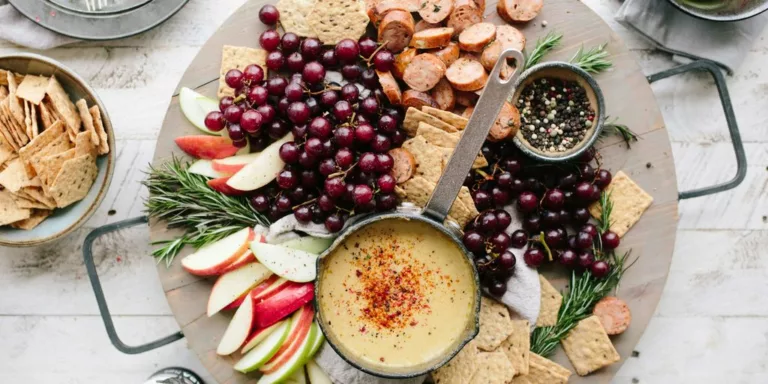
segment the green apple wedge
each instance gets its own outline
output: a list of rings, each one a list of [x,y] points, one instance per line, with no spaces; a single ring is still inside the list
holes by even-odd
[[[306,367],[307,374],[309,378],[309,382],[312,384],[332,384],[332,382],[325,372],[321,369],[313,359],[307,362]]]
[[[308,356],[312,345],[311,341],[315,338],[316,333],[320,331],[318,326],[314,322],[309,332],[302,342],[302,343],[291,358],[287,361],[277,370],[261,377],[257,384],[274,384],[283,382],[295,372],[303,367],[309,357]]]
[[[289,240],[279,244],[281,246],[294,249],[311,253],[319,254],[325,251],[332,243],[334,239],[328,239],[309,236],[305,236],[300,238]]]
[[[287,319],[262,342],[252,349],[235,364],[234,369],[243,373],[247,373],[256,370],[271,359],[275,355],[282,345],[290,331],[292,319]]]
[[[284,382],[284,384],[307,384],[308,382],[305,375],[305,370],[303,369],[298,369],[287,379]]]
[[[313,327],[317,327],[318,331],[314,340],[312,340],[312,345],[310,351],[308,355],[308,358],[312,358],[317,352],[320,348],[325,340],[325,339],[324,335],[322,331],[320,331],[319,325],[315,322],[313,322]]]
[[[217,178],[226,177],[227,175],[223,173],[217,171],[213,168],[213,164],[211,160],[199,159],[194,162],[187,168],[187,172],[189,173],[201,175],[213,179]]]
[[[315,253],[311,253],[278,245],[263,243],[255,241],[251,243],[251,250],[259,262],[275,274],[288,280],[301,283],[313,281],[316,277],[316,261],[319,255]]]
[[[219,110],[219,102],[214,99],[206,97],[198,93],[187,87],[183,87],[180,91],[179,96],[179,103],[184,116],[197,128],[207,134],[220,136],[222,132],[215,132],[208,129],[205,125],[205,118],[210,112]]]

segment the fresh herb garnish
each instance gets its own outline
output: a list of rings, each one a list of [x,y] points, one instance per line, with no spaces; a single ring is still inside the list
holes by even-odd
[[[627,148],[631,149],[631,142],[635,142],[638,141],[638,136],[625,125],[617,123],[617,118],[604,124],[603,129],[600,134],[601,139],[602,138],[610,134],[616,134],[620,135],[626,144]]]
[[[583,46],[578,50],[570,60],[571,63],[590,73],[598,73],[612,67],[612,63],[608,58],[609,54],[605,49],[607,42],[585,51]]]
[[[563,35],[552,31],[542,38],[537,39],[535,46],[528,56],[525,65],[525,70],[536,64],[548,53],[554,49],[559,45]]]
[[[187,172],[188,164],[173,156],[173,159],[158,168],[150,167],[147,180],[142,183],[149,189],[149,197],[145,202],[145,210],[150,218],[166,221],[169,227],[186,229],[185,235],[174,240],[154,242],[153,245],[164,245],[153,252],[153,256],[169,265],[186,244],[197,248],[225,237],[243,228],[259,224],[268,226],[270,221],[252,209],[246,198],[227,196],[208,187],[206,177]]]
[[[603,233],[610,229],[612,222],[610,218],[612,212],[613,206],[611,199],[611,193],[602,192],[599,202],[601,209],[601,213],[600,218],[597,219],[599,225],[597,225],[599,233]]]

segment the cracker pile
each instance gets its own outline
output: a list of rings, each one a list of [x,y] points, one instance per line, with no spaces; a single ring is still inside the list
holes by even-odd
[[[317,38],[327,45],[333,45],[346,38],[357,40],[365,33],[369,21],[364,3],[357,0],[279,0],[276,6],[280,13],[280,22],[285,32],[292,32],[300,36]]]
[[[611,221],[610,230],[616,233],[618,236],[623,237],[635,223],[637,223],[644,212],[649,208],[654,199],[622,171],[618,171],[613,177],[612,181],[606,188],[604,192],[608,194],[613,204],[613,209],[611,213]],[[593,217],[598,218],[602,215],[599,201],[590,205],[589,210]]]
[[[15,228],[28,230],[34,228],[42,222],[57,208],[64,208],[84,198],[88,193],[98,173],[96,158],[109,152],[108,139],[98,106],[88,107],[86,100],[79,100],[74,104],[55,77],[15,74],[0,68],[0,226],[9,225]]]

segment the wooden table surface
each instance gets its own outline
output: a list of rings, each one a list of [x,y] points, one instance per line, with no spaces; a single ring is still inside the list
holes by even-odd
[[[146,165],[151,161],[159,128],[176,84],[200,47],[244,0],[194,1],[161,27],[140,36],[106,43],[83,43],[42,52],[67,64],[89,81],[105,102],[115,126],[119,152],[114,182],[101,208],[82,230],[64,241],[37,249],[0,249],[0,383],[140,383],[155,370],[167,366],[185,366],[209,377],[183,341],[141,355],[125,355],[110,346],[82,262],[81,243],[90,228],[140,215],[146,191],[140,185]],[[746,180],[736,190],[680,203],[676,248],[667,284],[657,311],[634,353],[615,378],[615,383],[768,383],[768,249],[768,78],[768,30],[754,45],[745,63],[727,80],[745,144],[749,167]],[[660,82],[653,86],[671,137],[681,191],[729,180],[736,168],[714,84],[703,75],[689,75]],[[97,265],[119,334],[128,344],[139,344],[177,331],[155,271],[145,226],[118,233],[96,246]],[[621,3],[615,0],[584,0],[620,34],[647,74],[674,66],[668,55],[653,51],[649,45],[616,23],[612,16]],[[0,41],[0,54],[24,50]]]

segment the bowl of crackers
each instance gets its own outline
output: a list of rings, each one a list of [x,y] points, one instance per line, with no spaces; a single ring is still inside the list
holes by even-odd
[[[41,245],[60,239],[74,231],[92,216],[105,196],[113,174],[115,162],[113,129],[103,104],[94,91],[74,72],[54,60],[35,54],[0,55],[0,245],[20,247]]]

